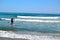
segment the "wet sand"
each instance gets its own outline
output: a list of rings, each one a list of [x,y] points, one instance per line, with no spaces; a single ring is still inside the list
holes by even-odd
[[[30,39],[18,38],[10,38],[4,37],[0,37],[0,40],[28,40]]]

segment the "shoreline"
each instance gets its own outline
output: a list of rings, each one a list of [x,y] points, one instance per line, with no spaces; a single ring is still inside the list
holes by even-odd
[[[60,40],[60,34],[53,34],[55,33],[51,34],[47,33],[48,34],[44,33],[38,33],[40,34],[34,33],[27,33],[29,34],[22,33],[24,34],[20,33],[19,34],[17,33],[6,31],[0,31],[0,40],[42,40],[40,39],[45,40]]]

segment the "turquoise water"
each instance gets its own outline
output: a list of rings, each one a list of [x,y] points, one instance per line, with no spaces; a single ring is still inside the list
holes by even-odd
[[[60,34],[60,22],[35,22],[23,21],[14,21],[14,23],[12,27],[10,24],[10,20],[0,20],[0,30],[7,30],[8,31],[9,28],[11,30],[10,28],[13,27],[13,30],[16,31],[28,31],[32,32],[30,31],[35,32],[44,32],[51,33],[49,32],[55,33],[59,32]],[[46,19],[40,19],[43,20],[45,21],[46,20],[50,21],[48,20],[53,20],[51,21],[55,20],[60,21],[60,16],[60,14],[44,14],[34,13],[36,14],[32,13],[8,13],[0,12],[0,18],[8,18],[6,19],[10,18],[9,19],[13,17],[15,19],[20,19],[29,20],[27,19],[32,20],[41,20],[39,19],[41,18],[17,18],[17,16],[22,16],[29,17],[27,16],[36,17],[59,17],[58,19],[53,19],[55,18],[52,19],[48,18]],[[8,28],[8,29],[7,29],[7,28]]]

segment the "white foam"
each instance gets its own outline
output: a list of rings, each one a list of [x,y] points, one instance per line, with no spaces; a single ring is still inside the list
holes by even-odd
[[[1,20],[12,20],[9,18],[1,18]]]
[[[22,21],[33,22],[60,22],[60,21],[58,21],[52,20],[54,21],[50,20],[31,20],[19,19],[15,19],[15,21]]]
[[[46,35],[42,34],[44,35],[39,34],[41,35],[37,35],[25,34],[16,34],[13,32],[4,31],[0,31],[0,37],[4,37],[13,38],[21,38],[33,40],[60,40],[60,37],[53,37],[53,36],[48,34]],[[56,35],[56,34],[55,33],[55,35]]]
[[[60,21],[54,20],[38,20],[26,19],[14,19],[14,21],[20,21],[31,22],[60,22]],[[3,20],[12,20],[9,18],[0,18]]]
[[[39,17],[27,16],[17,16],[17,18],[34,18],[45,19],[58,19],[60,17]]]

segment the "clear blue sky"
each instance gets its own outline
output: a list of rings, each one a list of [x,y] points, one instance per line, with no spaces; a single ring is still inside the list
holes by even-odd
[[[60,13],[60,0],[0,0],[0,12],[25,12],[38,13]]]

